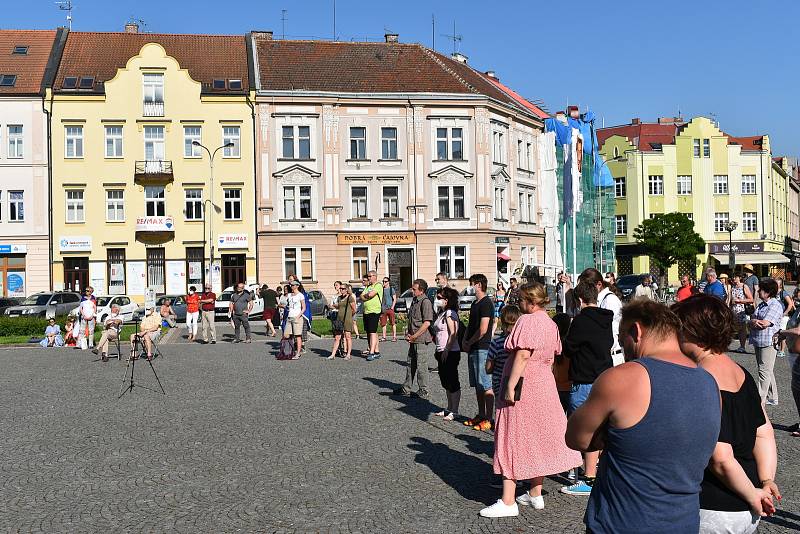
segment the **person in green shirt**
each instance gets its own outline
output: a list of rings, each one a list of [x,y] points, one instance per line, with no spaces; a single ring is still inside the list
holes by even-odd
[[[368,340],[368,348],[367,361],[373,361],[381,356],[379,349],[379,342],[377,333],[378,329],[380,316],[382,312],[382,302],[381,298],[383,291],[383,286],[377,279],[377,272],[373,270],[368,272],[368,284],[364,289],[360,297],[363,303],[363,320]]]

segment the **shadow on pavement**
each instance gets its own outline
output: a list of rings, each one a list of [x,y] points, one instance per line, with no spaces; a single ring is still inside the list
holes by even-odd
[[[458,439],[465,442],[467,449],[471,452],[475,454],[488,456],[489,458],[493,458],[494,450],[494,444],[493,440],[486,440],[486,435],[482,433],[482,435],[459,434],[454,436]],[[463,427],[466,428],[470,431],[470,427]]]
[[[370,377],[363,377],[363,380],[370,382],[379,387],[387,389],[390,391],[381,391],[379,394],[390,397],[394,401],[403,405],[397,409],[404,413],[412,416],[424,422],[428,422],[430,414],[434,411],[435,406],[428,400],[415,397],[405,396],[393,395],[393,391],[402,385],[398,383],[391,382],[387,380]]]
[[[800,516],[783,510],[777,509],[774,516],[764,518],[763,521],[795,531],[800,531]]]
[[[463,498],[488,505],[494,502],[498,496],[497,491],[488,484],[494,477],[492,467],[489,463],[474,456],[454,450],[443,444],[436,444],[423,437],[412,437],[408,447],[417,452],[415,459],[417,463],[428,466],[441,480],[460,494]]]

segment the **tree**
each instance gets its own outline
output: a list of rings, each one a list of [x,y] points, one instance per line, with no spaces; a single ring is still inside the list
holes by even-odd
[[[635,228],[633,236],[653,263],[659,268],[659,276],[662,287],[664,287],[666,274],[669,268],[681,260],[693,260],[697,253],[703,249],[705,242],[701,236],[694,231],[694,223],[685,214],[675,212],[663,214],[656,214],[652,218],[645,220]]]

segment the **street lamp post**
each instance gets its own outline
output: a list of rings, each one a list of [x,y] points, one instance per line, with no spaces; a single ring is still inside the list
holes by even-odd
[[[603,263],[604,257],[604,234],[602,214],[602,191],[599,191],[598,198],[598,222],[599,230],[598,234],[599,248],[599,259],[598,263],[600,272],[604,272],[604,267]],[[626,157],[618,155],[604,161],[603,165],[607,166],[608,163],[613,162],[627,162],[628,160]],[[598,190],[600,190],[602,186],[598,186]],[[599,180],[600,176],[594,178]]]
[[[734,270],[736,263],[735,257],[735,253],[734,249],[732,245],[732,235],[733,231],[737,228],[738,224],[734,221],[728,221],[725,226],[725,230],[729,233],[729,269],[732,274]]]
[[[205,146],[198,141],[193,141],[191,145],[199,147],[205,150],[209,156],[210,170],[210,183],[209,187],[210,193],[210,209],[208,228],[209,258],[209,265],[208,270],[209,276],[209,280],[212,285],[212,289],[216,289],[214,282],[213,270],[214,262],[213,220],[214,204],[214,160],[219,150],[226,148],[233,147],[235,143],[229,142],[218,147],[212,152]],[[205,202],[204,203],[204,222],[206,213]]]

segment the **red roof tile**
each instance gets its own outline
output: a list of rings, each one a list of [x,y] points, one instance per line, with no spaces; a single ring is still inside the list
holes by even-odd
[[[0,74],[8,74],[17,76],[14,87],[0,87],[0,95],[30,95],[42,93],[42,83],[46,68],[52,49],[56,34],[56,30],[0,30]],[[14,46],[28,46],[27,54],[13,54]]]
[[[615,135],[619,135],[628,138],[632,144],[642,151],[650,151],[654,150],[654,145],[673,144],[675,136],[679,127],[675,124],[643,123],[631,124],[598,129],[597,133],[599,146],[602,146],[608,138]]]
[[[762,150],[763,136],[755,136],[735,137],[729,136],[728,144],[732,144],[741,145],[742,150],[751,151],[758,151]]]
[[[145,44],[153,42],[161,45],[168,55],[176,59],[182,68],[187,69],[192,79],[202,83],[204,92],[212,92],[211,85],[214,79],[242,79],[243,91],[226,91],[230,93],[241,93],[249,91],[248,65],[246,41],[243,35],[147,34],[114,32],[107,33],[95,32],[69,32],[54,87],[56,91],[62,90],[64,76],[94,76],[96,81],[106,81],[114,77],[119,69],[125,67],[129,59],[138,54]],[[96,85],[93,92],[103,92],[103,87]]]

